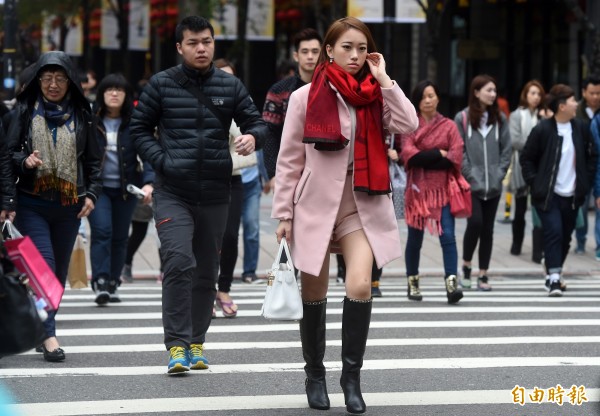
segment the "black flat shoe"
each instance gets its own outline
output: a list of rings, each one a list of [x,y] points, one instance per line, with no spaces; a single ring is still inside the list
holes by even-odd
[[[64,361],[66,357],[64,351],[59,347],[52,351],[48,351],[45,346],[46,345],[42,345],[43,355],[45,360],[49,362],[60,362]]]
[[[40,353],[44,352],[43,351],[43,347],[44,346],[40,345],[35,348],[35,352]]]

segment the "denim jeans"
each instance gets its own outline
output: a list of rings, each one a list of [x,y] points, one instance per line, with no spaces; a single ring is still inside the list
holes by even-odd
[[[457,249],[455,237],[455,220],[450,211],[450,206],[447,205],[442,208],[441,223],[442,233],[439,238],[442,249],[445,275],[445,277],[457,274]],[[408,226],[408,238],[405,251],[405,260],[407,275],[412,276],[419,274],[420,251],[422,246],[424,231]]]
[[[243,184],[242,220],[244,249],[243,270],[242,276],[255,274],[258,262],[259,250],[259,232],[260,228],[259,223],[260,198],[262,190],[259,177],[256,178],[250,182]]]
[[[577,208],[574,208],[573,197],[563,197],[553,193],[547,212],[539,209],[537,211],[542,223],[542,227],[544,238],[545,267],[548,274],[555,273],[561,273],[563,264],[568,254],[570,244],[571,236],[575,227],[577,215]]]
[[[93,282],[102,277],[108,281],[112,281],[119,285],[121,272],[125,263],[125,259],[130,226],[134,210],[137,203],[136,199],[130,196],[124,201],[121,189],[104,187],[103,192],[96,203],[95,208],[89,216],[91,232],[90,256]]]
[[[66,282],[71,255],[81,221],[76,217],[82,207],[82,203],[64,207],[59,201],[49,201],[33,197],[20,193],[18,197],[18,213],[15,219],[15,226],[25,236],[29,236],[64,288]],[[50,311],[44,325],[48,337],[54,337],[56,333],[55,316],[57,311]]]

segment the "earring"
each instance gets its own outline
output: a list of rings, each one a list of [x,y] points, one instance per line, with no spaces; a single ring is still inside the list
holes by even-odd
[[[330,56],[329,58],[329,62],[330,64],[333,63],[334,59],[334,58]]]

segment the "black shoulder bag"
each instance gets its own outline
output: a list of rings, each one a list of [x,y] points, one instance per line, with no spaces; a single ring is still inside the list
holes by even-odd
[[[0,335],[0,357],[8,355],[21,353],[39,346],[46,337],[46,333],[36,307],[33,296],[27,284],[27,279],[25,275],[18,272],[8,257],[0,235]]]

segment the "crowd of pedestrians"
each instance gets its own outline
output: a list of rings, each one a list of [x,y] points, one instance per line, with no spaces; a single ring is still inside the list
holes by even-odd
[[[269,88],[261,114],[229,60],[215,59],[214,29],[208,19],[189,15],[176,27],[176,50],[183,63],[149,76],[136,102],[130,82],[122,74],[109,74],[97,83],[94,72],[87,71],[83,82],[66,53],[49,51],[23,73],[13,111],[3,115],[0,136],[0,221],[13,220],[22,234],[29,236],[64,287],[76,233],[86,231],[80,220],[89,218],[91,283],[97,305],[119,302],[118,285],[133,282],[132,260],[153,220],[158,234],[165,348],[169,351],[168,374],[209,368],[204,349],[206,334],[217,308],[227,318],[237,317],[238,309],[231,292],[238,252],[240,224],[243,231],[242,282],[256,283],[260,232],[259,210],[261,194],[274,191],[271,217],[278,222],[276,238],[289,240],[302,287],[303,313],[300,329],[308,405],[319,410],[330,408],[324,363],[330,254],[337,254],[338,283],[345,285],[342,324],[342,372],[340,382],[349,413],[364,413],[367,409],[360,390],[360,373],[368,335],[373,297],[382,296],[379,286],[383,266],[401,256],[399,224],[409,230],[404,252],[408,300],[421,301],[419,265],[425,231],[439,237],[444,267],[443,278],[449,305],[458,303],[473,283],[481,291],[493,290],[489,277],[495,218],[505,182],[515,204],[510,254],[522,255],[528,203],[532,213],[532,260],[545,266],[545,287],[551,297],[562,296],[566,288],[562,269],[575,233],[577,255],[586,252],[587,210],[591,203],[595,208],[596,259],[600,261],[600,172],[597,155],[600,144],[600,80],[585,80],[580,103],[573,88],[557,83],[547,91],[537,79],[527,82],[521,90],[518,107],[507,117],[500,108],[497,81],[484,73],[471,79],[467,106],[450,118],[438,113],[441,94],[435,82],[423,79],[414,88],[409,99],[391,76],[366,24],[351,16],[333,22],[323,37],[312,28],[301,29],[292,40],[296,69]],[[462,241],[460,274],[451,191],[460,179],[470,184],[471,212]],[[403,221],[397,222],[390,192],[389,163],[399,164],[406,175]],[[59,362],[67,358],[56,337],[55,310],[45,319],[46,338],[39,349],[46,361]]]

